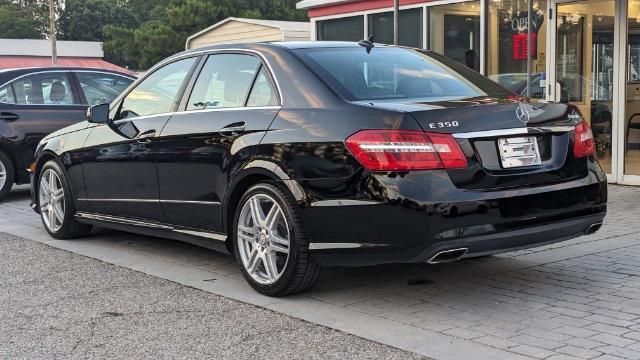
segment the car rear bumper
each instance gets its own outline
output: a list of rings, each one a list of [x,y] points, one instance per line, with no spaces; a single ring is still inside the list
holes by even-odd
[[[315,261],[326,266],[355,266],[391,263],[427,262],[440,252],[462,249],[455,257],[476,257],[542,245],[571,239],[598,229],[606,214],[607,187],[606,177],[595,163],[592,171],[585,178],[544,186],[494,191],[468,191],[455,188],[444,173],[433,172],[411,173],[399,179],[381,175],[371,176],[367,188],[369,199],[317,200],[301,212],[310,241],[310,251]],[[313,195],[318,199],[319,191],[316,184]],[[315,184],[304,184],[308,190]]]

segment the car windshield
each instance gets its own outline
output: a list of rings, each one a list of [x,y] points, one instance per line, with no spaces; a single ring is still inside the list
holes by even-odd
[[[318,48],[297,50],[296,52],[316,73],[345,98],[349,100],[374,100],[407,99],[418,101],[439,101],[450,99],[490,96],[495,97],[506,97],[514,94],[474,71],[446,58],[430,52],[422,52],[405,48],[385,47],[375,47],[368,54],[365,48],[349,47],[340,48]]]

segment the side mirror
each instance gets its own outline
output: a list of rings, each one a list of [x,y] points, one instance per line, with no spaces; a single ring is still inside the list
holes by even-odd
[[[107,124],[109,121],[109,111],[110,107],[108,103],[104,103],[106,104],[101,104],[89,107],[86,113],[86,118],[88,122],[98,124]]]

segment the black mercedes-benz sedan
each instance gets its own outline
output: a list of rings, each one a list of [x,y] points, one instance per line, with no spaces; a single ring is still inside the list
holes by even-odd
[[[265,295],[280,296],[305,291],[315,282],[322,266],[351,266],[415,262],[436,263],[481,256],[557,242],[597,231],[606,213],[606,177],[594,157],[594,141],[588,124],[574,106],[523,99],[466,67],[432,52],[363,43],[319,42],[252,44],[209,47],[180,53],[157,64],[110,105],[90,107],[87,120],[47,136],[39,145],[33,179],[33,205],[51,236],[64,239],[86,235],[94,225],[184,241],[235,254],[249,285]]]
[[[85,120],[85,114],[88,106],[112,101],[128,86],[136,79],[129,74],[96,68],[60,67],[38,67],[32,68],[6,69],[0,70],[0,200],[7,196],[14,184],[28,184],[30,178],[28,170],[33,161],[34,152],[39,141],[47,135],[62,128]]]

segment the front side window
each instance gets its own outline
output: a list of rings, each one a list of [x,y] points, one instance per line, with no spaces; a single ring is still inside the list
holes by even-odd
[[[323,79],[346,99],[353,100],[420,99],[424,101],[437,101],[458,98],[467,98],[483,96],[492,96],[505,97],[513,94],[512,93],[462,65],[438,55],[406,49],[389,47],[376,47],[369,53],[362,47],[322,48],[296,50],[302,59]]]
[[[19,79],[11,83],[11,87],[13,94],[10,94],[13,98],[15,104],[36,105],[69,105],[74,104],[74,100],[69,79],[66,73],[43,73],[27,76]]]
[[[139,83],[123,100],[120,112],[119,119],[130,118],[153,115],[172,112],[178,100],[178,93],[189,72],[196,60],[194,57],[176,61],[158,69]]]
[[[80,72],[76,74],[79,81],[86,100],[86,104],[91,105],[96,105],[105,103],[109,103],[116,99],[118,95],[128,87],[134,80],[113,74],[86,72]]]
[[[256,73],[260,65],[260,61],[256,58],[249,55],[235,54],[220,54],[218,55],[210,55],[201,71],[195,84],[187,105],[187,110],[200,110],[216,108],[243,107]]]

